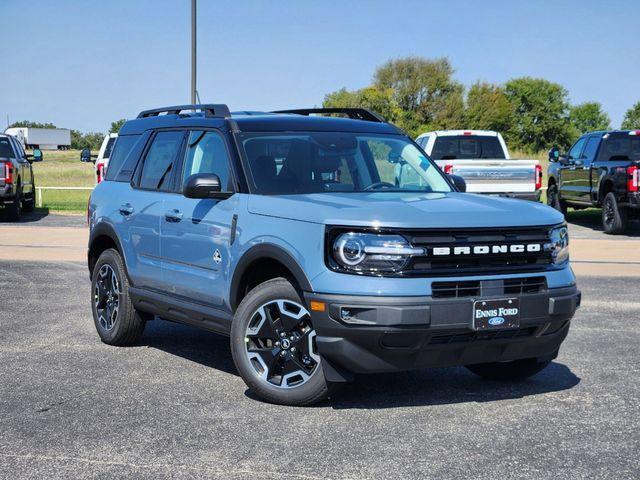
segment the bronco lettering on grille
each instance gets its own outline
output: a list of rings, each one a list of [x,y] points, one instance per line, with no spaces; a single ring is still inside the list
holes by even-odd
[[[534,252],[538,252],[542,251],[542,245],[538,243],[533,244],[489,245],[464,246],[448,247],[433,247],[430,253],[427,249],[427,255],[439,256],[460,255],[474,255],[497,254]]]

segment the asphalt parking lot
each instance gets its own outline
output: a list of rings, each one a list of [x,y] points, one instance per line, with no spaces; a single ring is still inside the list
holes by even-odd
[[[544,372],[521,384],[506,384],[481,380],[461,367],[358,378],[355,383],[339,389],[330,400],[314,408],[293,408],[270,405],[255,400],[235,372],[226,338],[160,320],[149,323],[139,345],[124,349],[101,344],[94,329],[89,306],[89,279],[83,261],[35,261],[3,259],[0,264],[0,478],[268,478],[299,479],[428,478],[638,478],[640,442],[639,329],[640,300],[629,276],[579,275],[584,301],[558,359]],[[23,227],[0,227],[2,233]]]

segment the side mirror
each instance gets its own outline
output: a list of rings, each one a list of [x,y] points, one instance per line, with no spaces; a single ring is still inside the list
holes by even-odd
[[[569,158],[565,155],[560,155],[558,158],[559,163],[562,165],[568,165],[569,163]]]
[[[89,148],[83,148],[80,154],[80,158],[81,162],[91,162],[92,160],[91,156],[91,152]]]
[[[25,158],[31,163],[35,162],[39,162],[43,160],[43,155],[41,150],[36,148],[37,149],[34,149],[32,154],[25,154]]]
[[[228,193],[221,193],[221,187],[220,180],[218,176],[214,174],[195,174],[188,177],[183,188],[183,195],[188,198],[199,199],[207,199],[224,198],[228,197]]]
[[[558,146],[554,146],[549,150],[548,155],[548,157],[550,162],[557,162],[560,156],[560,152]]]
[[[584,162],[582,159],[577,159],[573,161],[572,160],[572,165],[578,167],[583,166]]]
[[[465,180],[461,177],[457,175],[455,175],[449,174],[449,177],[458,191],[463,193],[466,192],[466,184]]]

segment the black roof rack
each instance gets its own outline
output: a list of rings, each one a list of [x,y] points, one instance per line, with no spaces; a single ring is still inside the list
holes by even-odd
[[[386,123],[385,119],[381,116],[369,110],[362,108],[311,108],[309,109],[298,109],[282,110],[271,112],[272,113],[286,113],[303,115],[308,116],[314,114],[345,114],[348,118],[381,123]]]
[[[228,106],[224,104],[194,104],[190,105],[184,105],[165,107],[148,110],[140,112],[137,118],[146,118],[160,115],[161,114],[179,114],[183,111],[191,110],[194,111],[200,111],[204,112],[205,117],[218,117],[223,118],[230,117],[230,112]]]

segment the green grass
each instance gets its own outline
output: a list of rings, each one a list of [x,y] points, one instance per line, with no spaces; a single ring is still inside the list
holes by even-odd
[[[93,163],[80,163],[80,152],[75,150],[67,151],[43,151],[43,161],[33,163],[33,167],[36,186],[77,187],[91,187],[95,186],[94,167]],[[55,212],[78,213],[85,213],[91,190],[71,191],[42,190],[43,209]]]

